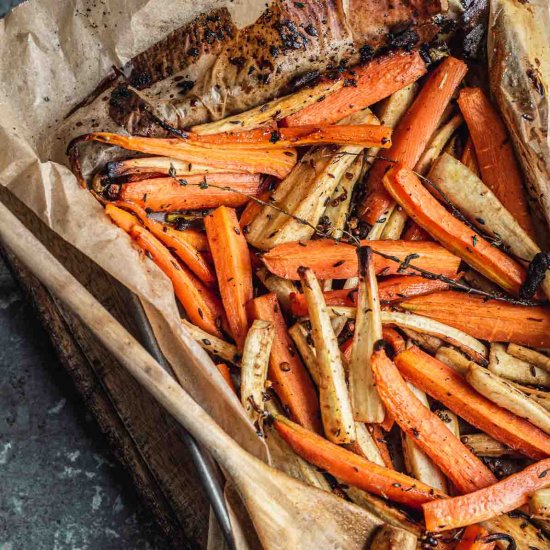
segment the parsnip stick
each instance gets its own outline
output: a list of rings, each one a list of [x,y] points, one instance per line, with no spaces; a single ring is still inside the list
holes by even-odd
[[[385,415],[385,411],[375,386],[370,364],[374,344],[382,338],[382,325],[377,281],[373,265],[372,250],[368,247],[359,247],[357,251],[359,268],[358,303],[349,370],[349,384],[351,401],[355,420],[359,422],[378,423],[383,422]]]
[[[443,341],[438,337],[423,333],[410,329],[401,327],[404,333],[417,345],[422,348],[431,353],[436,353],[441,346],[443,345]]]
[[[547,433],[550,433],[550,413],[540,405],[532,400],[504,379],[484,368],[477,365],[471,365],[466,375],[466,379],[477,391],[496,404],[514,413],[522,418],[528,419],[531,423]]]
[[[224,168],[207,166],[188,162],[168,157],[157,157],[132,158],[120,161],[114,161],[107,164],[107,175],[112,178],[133,174],[151,173],[164,174],[166,175],[171,174],[178,177],[194,175],[233,172]]]
[[[346,316],[344,315],[340,315],[342,316],[338,316],[331,319],[331,324],[333,328],[336,337],[338,337],[342,331],[346,324],[348,320]]]
[[[515,383],[516,382],[511,382],[516,388],[525,394],[531,399],[536,402],[550,412],[550,392],[538,390],[530,387]]]
[[[506,351],[506,345],[499,343],[491,344],[489,360],[489,370],[493,373],[514,382],[522,384],[538,385],[550,387],[550,373],[547,372],[526,362],[509,355]]]
[[[464,376],[473,362],[461,353],[453,348],[445,346],[440,347],[435,354],[436,358],[448,366],[452,368]]]
[[[338,444],[351,443],[355,440],[355,425],[340,352],[335,334],[330,322],[330,318],[319,283],[312,271],[307,268],[300,268],[300,276],[312,327],[312,334],[315,345],[319,377],[319,389],[322,420],[327,438],[331,441]]]
[[[444,493],[447,493],[447,484],[445,476],[442,472],[434,463],[428,455],[427,455],[417,446],[412,437],[402,432],[402,448],[406,471],[415,478],[432,487],[439,490]],[[425,407],[429,408],[428,400],[425,393],[419,390],[412,384],[408,383],[409,388],[422,403]]]
[[[244,344],[241,365],[241,402],[248,416],[253,423],[257,422],[264,407],[264,395],[271,348],[275,333],[274,324],[268,321],[254,320],[248,332]]]
[[[193,339],[199,343],[205,350],[212,354],[233,364],[238,364],[240,360],[240,356],[235,345],[225,341],[208,333],[192,323],[182,318],[182,323],[183,323]]]
[[[376,444],[373,437],[364,423],[358,422],[355,423],[356,433],[356,438],[355,442],[346,446],[350,450],[368,459],[368,460],[381,466],[385,466],[384,461]]]
[[[313,380],[318,387],[319,385],[319,375],[316,355],[314,346],[307,341],[310,336],[307,330],[302,324],[298,322],[288,329],[288,332],[294,342]]]
[[[383,239],[397,240],[400,238],[408,218],[407,214],[399,207],[397,205],[393,210],[387,221],[384,225],[380,239],[385,240]]]
[[[492,457],[497,458],[503,456],[519,456],[515,451],[488,435],[483,433],[477,433],[462,436],[460,439],[475,455],[482,457]]]
[[[447,409],[438,409],[434,411],[437,415],[447,426],[450,431],[458,438],[460,438],[460,429],[457,415],[451,411]]]
[[[521,360],[541,368],[547,372],[550,372],[550,357],[531,349],[516,344],[510,343],[507,349],[507,353]]]
[[[533,517],[548,520],[550,519],[550,489],[541,489],[532,494],[530,498],[530,512]]]
[[[281,306],[285,311],[289,311],[290,307],[290,295],[293,293],[298,292],[298,289],[292,281],[281,278],[269,272],[264,266],[255,271],[258,278],[270,292],[275,293]]]

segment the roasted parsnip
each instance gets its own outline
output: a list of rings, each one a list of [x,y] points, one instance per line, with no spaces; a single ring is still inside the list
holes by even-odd
[[[517,452],[488,435],[483,433],[477,433],[461,436],[461,440],[475,455],[482,457],[488,457],[497,458],[503,456],[519,456]]]
[[[541,386],[550,387],[550,373],[547,372],[533,365],[509,355],[506,351],[506,345],[498,343],[493,343],[490,348],[489,363],[489,369],[492,373],[517,383]]]
[[[199,343],[206,351],[224,360],[233,364],[238,364],[240,360],[240,354],[239,354],[236,346],[218,337],[212,335],[185,319],[182,319],[182,322],[193,339]]]
[[[512,343],[510,343],[507,348],[507,353],[512,356],[536,366],[550,373],[550,357],[534,350]]]

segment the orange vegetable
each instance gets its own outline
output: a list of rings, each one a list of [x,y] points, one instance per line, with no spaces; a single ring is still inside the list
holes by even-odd
[[[358,268],[356,250],[354,246],[329,239],[319,239],[314,241],[286,243],[275,247],[263,256],[264,263],[271,272],[283,278],[295,280],[299,279],[298,268],[304,265],[312,269],[318,279],[343,279],[356,276]],[[460,259],[436,243],[415,242],[415,243],[393,240],[384,240],[380,241],[362,241],[361,244],[370,246],[374,250],[375,269],[377,274],[390,275],[399,273],[400,263],[384,258],[375,252],[379,252],[397,258],[402,262],[412,254],[419,255],[410,261],[411,264],[432,272],[452,276],[456,274],[460,263]],[[417,274],[413,270],[405,269],[402,274]]]
[[[252,221],[259,213],[263,208],[262,204],[250,199],[247,203],[241,214],[239,221],[242,230],[252,222]],[[258,198],[264,202],[268,201],[271,194],[271,191],[268,190],[261,193]]]
[[[231,375],[229,367],[224,363],[219,363],[221,364],[216,364],[216,367],[233,392],[235,392],[235,388]]]
[[[525,346],[538,347],[550,347],[550,309],[549,305],[541,306],[528,306],[516,305],[497,300],[487,300],[482,297],[455,291],[446,291],[407,299],[400,303],[400,307],[417,314],[432,318],[459,329],[477,338],[493,342],[510,342]]]
[[[463,152],[460,160],[467,168],[477,176],[480,176],[479,166],[473,142],[471,136],[469,136],[465,144]]]
[[[453,369],[414,346],[395,356],[395,363],[402,375],[420,389],[439,401],[456,414],[488,435],[532,459],[541,459],[550,456],[550,437],[525,419],[520,418],[511,412],[496,405],[477,392]]]
[[[217,207],[222,205],[235,207],[243,205],[249,200],[249,195],[254,196],[258,194],[260,186],[260,176],[248,174],[211,174],[188,176],[180,179],[189,185],[181,185],[177,179],[169,177],[146,179],[121,185],[118,195],[118,199],[133,202],[143,207],[147,207],[157,211],[188,210]],[[218,187],[230,187],[233,191],[222,189]]]
[[[389,431],[391,427],[387,429],[383,426],[386,424],[386,419],[391,419],[391,423],[393,424],[393,417],[388,416],[388,411],[386,411],[386,417],[383,423],[379,424],[367,424],[367,428],[373,438],[373,440],[379,451],[386,467],[390,469],[395,469],[388,446],[385,432]]]
[[[432,488],[410,477],[388,468],[376,464],[325,439],[320,436],[301,427],[282,416],[278,415],[274,420],[274,426],[277,431],[296,453],[309,462],[331,474],[345,483],[394,501],[403,504],[416,508],[439,497],[438,493]]]
[[[490,533],[483,527],[475,524],[467,527],[461,537],[459,542],[455,548],[455,550],[493,550],[496,544],[495,542],[484,543],[482,539]]]
[[[459,94],[458,103],[467,125],[474,145],[482,180],[492,191],[528,234],[534,238],[536,234],[530,214],[522,177],[506,127],[498,112],[493,106],[480,88],[465,88]]]
[[[241,132],[233,132],[205,135],[188,134],[190,141],[203,145],[227,146],[232,147],[243,146],[247,148],[285,148],[302,146],[326,144],[355,145],[366,147],[378,147],[387,148],[391,146],[391,129],[383,126],[363,124],[353,125],[323,125],[319,124],[287,128],[259,128]]]
[[[246,305],[253,295],[251,263],[247,243],[239,228],[236,212],[232,209],[222,206],[204,218],[206,232],[216,271],[218,283],[230,330],[239,350],[242,350],[248,330],[248,323]]]
[[[461,61],[452,57],[447,57],[428,77],[424,85],[411,106],[399,123],[393,133],[393,145],[389,150],[385,151],[383,156],[391,161],[397,161],[412,170],[420,158],[430,139],[440,123],[443,114],[454,92],[467,72],[467,66]],[[369,172],[367,183],[368,193],[360,209],[362,219],[372,225],[382,218],[392,204],[392,199],[385,189],[382,181],[384,174],[393,163],[382,160],[376,160]]]
[[[470,492],[490,485],[496,482],[496,478],[488,468],[455,436],[451,432],[440,418],[423,405],[406,384],[395,365],[387,356],[382,346],[379,346],[372,355],[372,367],[377,389],[381,399],[403,431],[413,439],[416,445],[430,457],[461,493]]]
[[[413,221],[409,220],[406,228],[402,236],[402,240],[409,241],[427,241],[432,240],[429,234],[417,224]]]
[[[79,141],[96,141],[130,150],[153,155],[158,155],[216,168],[224,168],[230,171],[239,171],[253,174],[264,173],[283,178],[290,172],[296,163],[297,155],[295,149],[267,149],[203,145],[180,138],[154,138],[135,136],[125,136],[117,134],[104,132],[87,134]]]
[[[422,184],[417,176],[410,170],[400,165],[396,165],[384,175],[384,185],[396,202],[401,205],[408,215],[438,241],[451,251],[459,256],[471,266],[510,293],[517,294],[526,276],[524,267],[485,240],[469,227],[446,210],[444,206],[438,202]]]
[[[268,374],[268,379],[272,382],[274,390],[282,403],[290,413],[291,417],[302,426],[308,430],[322,433],[322,428],[318,397],[310,377],[297,352],[289,335],[276,295],[272,293],[253,299],[249,305],[250,318],[273,322],[275,329],[275,336],[271,351]]]
[[[190,320],[199,327],[211,334],[222,337],[219,327],[222,323],[223,317],[223,310],[216,296],[209,291],[187,268],[179,263],[159,240],[138,223],[136,218],[131,214],[113,205],[108,205],[106,212],[116,224],[129,233],[135,241],[170,279],[174,287],[174,291]],[[132,226],[130,218],[134,221]]]
[[[427,294],[448,288],[448,284],[439,280],[432,280],[417,276],[406,276],[397,275],[380,281],[378,285],[379,295],[380,302],[394,302],[403,300],[409,297]],[[357,289],[339,289],[330,291],[324,293],[325,301],[328,306],[347,306],[352,307],[356,306],[357,296]],[[307,315],[307,308],[303,294],[297,293],[293,293],[290,298],[291,302],[291,311],[296,316],[303,316]]]
[[[185,232],[177,230],[169,226],[156,221],[148,217],[144,209],[134,203],[121,201],[117,201],[116,205],[134,213],[145,227],[177,256],[204,283],[212,283],[216,281],[216,277],[209,265],[195,247],[185,237]]]
[[[536,491],[550,486],[550,459],[546,459],[526,467],[523,471],[510,476],[489,487],[475,491],[469,494],[441,500],[423,506],[426,526],[429,531],[441,531],[469,525],[487,520],[520,507],[528,502],[529,495]]]
[[[363,66],[356,67],[342,76],[344,86],[338,90],[328,95],[321,100],[283,119],[282,124],[291,127],[296,126],[326,124],[334,123],[387,97],[415,81],[426,72],[425,64],[420,55],[416,52],[392,54],[375,59]]]

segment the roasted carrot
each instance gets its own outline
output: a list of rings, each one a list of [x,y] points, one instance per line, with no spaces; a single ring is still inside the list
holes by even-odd
[[[274,426],[277,431],[296,453],[309,462],[326,471],[338,479],[345,483],[391,500],[416,508],[441,496],[430,487],[416,480],[394,470],[380,466],[323,438],[318,435],[303,428],[282,416],[276,416],[274,420]]]
[[[216,281],[216,277],[211,268],[204,258],[192,244],[185,237],[185,232],[180,231],[149,218],[144,209],[134,203],[127,201],[118,201],[116,205],[134,213],[145,227],[166,246],[204,283],[212,283]]]
[[[209,290],[184,266],[178,263],[163,243],[141,226],[133,215],[113,205],[108,205],[107,213],[115,223],[128,232],[135,241],[168,277],[172,282],[175,294],[192,322],[209,333],[217,336],[221,336],[220,328],[223,317],[223,310],[216,296]],[[130,218],[135,221],[132,226]]]
[[[386,410],[386,417],[382,424],[369,424],[367,427],[379,451],[385,466],[390,469],[395,469],[388,446],[385,432],[392,428],[387,429],[383,426],[386,424],[386,418],[390,419],[389,418]],[[393,424],[393,417],[390,418]]]
[[[225,168],[230,171],[238,171],[254,174],[261,173],[270,174],[283,179],[291,171],[296,162],[297,156],[295,149],[267,149],[233,148],[203,145],[179,138],[152,138],[136,136],[125,136],[117,134],[104,132],[87,134],[79,141],[96,141],[134,151],[155,155],[159,155],[194,163],[201,164],[217,168]]]
[[[479,177],[480,173],[479,166],[473,142],[471,136],[469,136],[465,144],[461,157],[461,163],[465,165],[469,170]]]
[[[216,364],[216,367],[230,388],[233,392],[235,392],[235,388],[231,375],[229,367],[224,363],[218,363],[220,364]]]
[[[523,266],[492,245],[464,223],[455,217],[440,204],[422,184],[414,172],[398,164],[387,172],[383,179],[385,187],[396,202],[402,206],[409,216],[429,233],[433,237],[451,251],[459,256],[472,267],[509,292],[517,294],[526,276],[526,272]]]
[[[457,545],[454,550],[493,550],[497,542],[483,542],[483,538],[490,533],[484,528],[475,524],[467,527],[461,536],[460,541]]]
[[[503,121],[484,93],[480,88],[463,88],[459,94],[458,103],[468,127],[474,145],[482,180],[493,192],[509,212],[513,214],[518,222],[533,239],[536,235],[531,217],[523,184],[523,178],[515,156],[511,141]]]
[[[417,398],[404,381],[395,365],[387,356],[384,350],[382,341],[373,355],[372,366],[378,392],[386,408],[391,411],[394,418],[403,431],[413,438],[416,445],[428,455],[461,493],[470,492],[490,485],[496,482],[495,476],[447,427],[437,415],[433,413]]]
[[[512,475],[491,486],[476,491],[466,495],[454,497],[423,505],[426,526],[429,531],[439,531],[452,529],[484,521],[513,510],[527,504],[530,495],[536,491],[550,486],[550,459],[545,459],[527,467],[522,471]]]
[[[241,214],[239,221],[241,229],[246,228],[252,221],[256,217],[263,207],[262,204],[252,199],[250,199],[247,203]],[[269,200],[269,196],[271,195],[271,191],[268,190],[261,193],[258,198],[265,202]]]
[[[290,413],[291,417],[302,426],[308,430],[322,433],[321,419],[317,394],[311,379],[298,354],[288,334],[287,327],[281,312],[276,295],[271,293],[252,300],[249,304],[250,318],[273,322],[275,329],[275,336],[271,351],[268,378],[273,383],[273,388],[282,403]]]
[[[452,57],[447,57],[429,76],[410,108],[403,117],[394,131],[392,138],[393,144],[389,150],[385,151],[383,156],[391,161],[401,162],[406,168],[413,169],[419,159],[440,122],[442,116],[455,90],[467,72],[467,67],[463,62]],[[369,173],[367,183],[368,192],[360,209],[362,219],[372,225],[376,223],[392,205],[392,198],[385,189],[382,181],[384,174],[393,163],[382,160],[376,160]]]
[[[253,296],[252,281],[252,271],[248,247],[245,239],[239,228],[236,212],[232,209],[222,206],[209,215],[205,217],[205,228],[216,271],[218,283],[230,330],[239,350],[242,350],[248,329],[248,322],[246,306]]]
[[[378,125],[361,124],[351,125],[328,125],[311,125],[288,128],[259,128],[242,132],[234,132],[206,135],[189,134],[189,142],[207,146],[258,148],[288,148],[293,147],[325,144],[354,145],[366,147],[376,147],[389,148],[391,144],[391,128]]]
[[[447,289],[449,285],[445,281],[427,279],[419,276],[405,276],[397,275],[380,281],[378,286],[379,294],[379,298],[381,302],[398,302],[410,297],[427,294],[441,290]],[[355,307],[357,299],[357,289],[339,289],[325,292],[324,295],[327,306],[340,306]],[[290,298],[291,304],[291,310],[294,315],[299,317],[307,315],[307,309],[303,295],[298,293],[293,293]]]
[[[217,207],[222,205],[237,207],[243,205],[249,200],[249,196],[254,196],[258,194],[260,186],[260,176],[248,174],[211,174],[204,176],[189,176],[184,179],[178,180],[171,178],[156,178],[142,180],[121,185],[117,198],[124,201],[129,201],[156,211],[188,210]]]
[[[497,300],[487,300],[482,297],[454,291],[446,291],[407,299],[400,303],[400,307],[417,314],[432,318],[466,332],[474,337],[492,342],[511,342],[520,345],[545,348],[550,346],[550,306],[525,306],[512,304]]]
[[[329,94],[320,100],[283,119],[282,124],[290,127],[295,126],[327,124],[334,123],[353,113],[363,109],[389,96],[420,78],[426,71],[425,63],[417,52],[411,54],[403,53],[389,55],[376,59],[363,66],[356,67],[342,77],[344,84],[339,90]]]
[[[527,421],[496,405],[474,390],[461,375],[443,363],[414,346],[397,355],[394,361],[401,374],[414,385],[442,403],[453,412],[477,428],[522,454],[534,459],[542,459],[550,455],[550,437]]]
[[[319,239],[314,241],[286,243],[275,247],[263,256],[264,263],[271,272],[283,278],[294,280],[299,280],[298,268],[306,263],[319,279],[344,279],[356,276],[358,267],[355,247],[349,244],[341,243],[328,239]],[[377,274],[391,275],[399,273],[412,274],[417,274],[411,269],[400,270],[400,263],[409,258],[411,265],[436,273],[452,276],[456,274],[460,263],[460,259],[436,243],[395,241],[391,240],[383,241],[364,241],[360,244],[369,246],[375,251],[375,267]],[[390,260],[377,254],[377,252],[397,258],[399,261]],[[417,256],[411,260],[411,255]]]
[[[404,232],[402,236],[402,240],[409,241],[427,241],[431,240],[430,235],[415,222],[410,219]]]

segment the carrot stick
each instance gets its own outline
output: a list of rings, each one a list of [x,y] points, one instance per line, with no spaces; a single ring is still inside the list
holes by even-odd
[[[398,331],[393,328],[386,326],[384,326],[382,330],[383,338],[390,346],[392,349],[394,354],[398,354],[406,349],[406,343],[404,339]]]
[[[384,427],[387,418],[390,418],[393,425],[393,417],[388,416],[388,411],[386,411],[386,417],[383,423],[379,424],[368,424],[367,428],[371,434],[386,467],[390,469],[395,469],[388,446],[385,436],[385,432],[389,431],[391,427],[387,429]]]
[[[465,143],[461,158],[461,163],[465,165],[469,170],[479,177],[480,173],[479,166],[474,146],[472,139],[470,134]]]
[[[210,175],[188,176],[180,181],[173,178],[156,178],[137,181],[121,185],[117,199],[134,202],[140,206],[150,208],[155,211],[188,210],[217,207],[222,205],[237,207],[243,205],[249,200],[249,195],[258,195],[260,184],[260,176],[248,174],[208,174]],[[218,187],[227,187],[232,190],[221,189]],[[182,185],[185,181],[189,185]]]
[[[529,209],[523,184],[523,180],[506,127],[498,112],[480,88],[465,88],[459,94],[458,103],[468,127],[474,145],[482,180],[493,192],[509,212],[513,214],[517,221],[533,239],[536,235],[533,223],[529,213]]]
[[[282,403],[295,421],[308,430],[322,433],[322,429],[318,397],[311,379],[298,354],[288,334],[287,327],[281,312],[276,295],[271,293],[252,300],[249,304],[250,318],[273,322],[275,329],[275,336],[271,351],[268,378],[272,382],[274,390]]]
[[[528,306],[516,305],[496,300],[486,300],[485,298],[455,291],[445,291],[408,299],[400,303],[400,307],[408,311],[434,319],[454,327],[480,339],[492,342],[510,342],[521,345],[535,347],[550,347],[550,306]]]
[[[391,469],[380,466],[323,438],[318,435],[303,428],[282,416],[278,415],[274,420],[274,426],[277,431],[296,453],[309,462],[326,471],[338,479],[345,483],[391,500],[416,508],[439,497],[438,493],[432,488],[410,477]]]
[[[470,492],[490,485],[496,482],[495,476],[447,427],[439,417],[431,412],[412,392],[403,379],[395,365],[387,356],[383,348],[384,341],[380,341],[372,359],[372,366],[378,392],[387,409],[391,411],[394,418],[403,431],[410,436],[418,447],[428,455],[461,493]]]
[[[131,202],[118,201],[116,205],[134,213],[147,229],[175,254],[203,283],[212,283],[216,281],[216,277],[209,265],[198,251],[184,236],[184,232],[180,231],[149,218],[143,208]]]
[[[487,520],[504,513],[509,512],[528,503],[529,496],[536,491],[550,486],[550,459],[545,459],[527,467],[522,471],[512,475],[491,486],[476,491],[469,494],[441,500],[423,505],[426,526],[429,531],[439,531],[452,529]]]
[[[217,209],[211,214],[205,217],[205,228],[216,271],[218,283],[230,330],[239,350],[242,350],[248,329],[248,322],[246,308],[247,302],[253,298],[251,263],[247,243],[239,228],[236,213],[233,209],[222,206]]]
[[[467,67],[463,62],[452,57],[447,57],[429,76],[410,108],[403,117],[394,131],[392,139],[393,145],[389,150],[385,151],[383,156],[391,161],[401,162],[406,168],[413,169],[419,159],[440,122],[442,116],[455,90],[467,72]],[[382,160],[376,160],[369,172],[367,183],[368,193],[360,209],[362,219],[372,225],[378,221],[391,206],[392,200],[382,182],[384,174],[393,163]]]
[[[389,55],[376,59],[363,66],[356,67],[343,76],[344,86],[337,91],[329,94],[324,98],[283,119],[282,124],[291,127],[296,126],[326,124],[334,123],[387,97],[417,80],[426,72],[425,64],[418,52],[412,54],[404,53]]]
[[[427,241],[431,240],[430,235],[415,222],[410,219],[408,225],[402,236],[402,240],[409,241]]]
[[[312,269],[318,279],[344,279],[356,276],[358,267],[355,247],[351,245],[334,241],[329,239],[320,239],[312,241],[284,243],[273,248],[263,256],[263,262],[271,272],[285,279],[299,280],[298,267],[305,265]],[[376,254],[378,252],[397,258],[402,262],[412,254],[419,256],[411,260],[410,264],[432,272],[452,276],[456,274],[460,263],[460,259],[437,244],[420,242],[414,243],[394,240],[376,241],[363,240],[360,244],[369,246],[375,251],[375,269],[377,274],[391,275],[399,273],[417,274],[412,270],[406,269],[400,273],[400,263],[383,257]]]
[[[216,364],[216,367],[226,382],[233,392],[235,392],[235,388],[231,375],[229,367],[224,363],[218,363],[220,364]]]
[[[492,437],[521,453],[534,459],[542,459],[550,455],[550,437],[527,421],[496,405],[477,392],[456,371],[414,346],[397,355],[394,361],[401,374],[414,385],[435,399],[442,402],[445,406],[471,424]]]
[[[486,543],[482,541],[483,537],[489,535],[489,532],[484,528],[479,525],[474,524],[467,527],[460,539],[460,541],[455,548],[455,550],[493,550],[497,542],[492,542]]]
[[[397,275],[381,281],[378,286],[379,294],[379,298],[381,302],[397,302],[412,297],[447,289],[449,285],[443,281],[437,280],[431,280],[418,276],[403,276]],[[357,289],[339,289],[325,292],[324,295],[327,306],[336,306],[355,307],[357,300]],[[292,293],[290,297],[291,308],[292,314],[299,317],[307,315],[307,308],[303,294],[297,293]]]
[[[239,221],[241,229],[246,228],[259,213],[263,208],[262,204],[252,199],[250,199],[246,204],[244,209],[241,214]],[[268,201],[272,191],[267,190],[260,194],[258,198],[264,202]]]
[[[260,173],[270,174],[283,179],[288,174],[296,163],[297,155],[295,149],[253,149],[206,146],[179,138],[153,138],[134,136],[125,136],[104,132],[90,133],[80,139],[80,141],[96,141],[134,151],[155,155],[159,155],[198,164],[202,164],[216,168],[225,168],[231,171],[237,171],[255,174]]]
[[[233,148],[240,147],[249,148],[288,148],[293,147],[325,144],[356,145],[366,147],[376,147],[389,148],[391,144],[391,128],[378,125],[358,124],[354,125],[311,125],[288,128],[261,128],[240,132],[231,132],[207,135],[188,134],[190,142],[206,146],[227,146]]]
[[[383,179],[385,187],[398,204],[400,204],[410,217],[422,227],[433,237],[451,251],[459,256],[472,267],[499,285],[508,292],[517,294],[526,276],[526,272],[523,266],[492,245],[445,209],[422,184],[417,176],[410,170],[400,165],[396,165],[387,172]]]
[[[154,236],[138,223],[136,218],[131,214],[113,205],[108,205],[106,212],[116,224],[129,233],[135,241],[150,257],[172,282],[174,291],[190,320],[195,324],[212,335],[222,336],[219,328],[223,315],[223,310],[216,296],[209,291],[185,266],[179,264],[166,247]],[[132,226],[130,218],[134,221]]]

